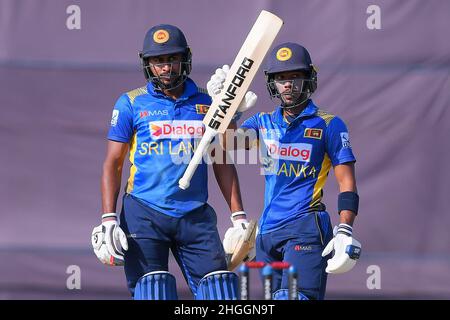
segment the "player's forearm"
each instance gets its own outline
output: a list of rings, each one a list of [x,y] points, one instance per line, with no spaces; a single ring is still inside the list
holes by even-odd
[[[339,191],[342,192],[340,193],[349,191],[350,192],[357,192],[356,181],[354,169],[354,165],[352,164],[346,164],[342,165],[336,166],[335,170],[335,174],[339,187]]]
[[[351,226],[353,226],[354,221],[356,216],[352,211],[348,210],[342,210],[340,213],[340,219],[339,217],[340,223],[342,223],[347,224]]]
[[[341,194],[345,192],[350,192],[357,193],[357,188],[356,183],[354,163],[348,163],[346,164],[339,165],[335,167],[335,175],[339,186],[339,190]],[[349,225],[353,225],[357,213],[350,210],[340,210],[340,223],[344,223]],[[349,201],[348,199],[344,201]],[[351,201],[356,201],[355,199]]]
[[[237,150],[236,137],[236,132],[237,126],[236,122],[232,121],[224,134],[219,134],[219,138],[220,144],[223,150]]]
[[[251,129],[241,128],[237,128],[236,122],[232,122],[224,134],[219,134],[219,139],[221,147],[225,150],[239,150],[243,149],[248,150],[252,148],[257,145],[257,132]]]
[[[122,166],[117,166],[119,165],[113,163],[105,162],[103,166],[103,171],[101,183],[102,201],[102,209],[103,213],[116,212],[116,206],[118,197],[120,192],[121,178],[122,170]]]
[[[347,192],[353,192],[357,193],[356,183],[354,179],[354,178],[349,176],[347,179],[341,179],[341,181],[338,180],[340,193]],[[354,222],[356,215],[355,213],[349,210],[343,210],[339,212],[340,218],[340,223],[344,223],[352,226]]]
[[[356,182],[352,179],[342,180],[339,184],[340,193],[345,192],[353,192],[357,193]],[[355,212],[348,210],[343,210],[339,212],[340,219],[339,217],[340,223],[344,223],[353,226],[354,221],[356,216]]]
[[[233,148],[234,142],[233,144],[234,134],[234,129],[232,128],[228,128],[225,133],[226,134],[219,134],[219,139],[220,145],[223,150],[236,150]]]
[[[229,207],[231,212],[243,211],[243,207],[238,178],[236,169],[234,164],[228,164],[213,164],[213,168],[215,175],[217,181],[220,189]]]

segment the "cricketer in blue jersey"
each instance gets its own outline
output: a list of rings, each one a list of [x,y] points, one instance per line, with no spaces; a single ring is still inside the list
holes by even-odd
[[[248,150],[256,141],[260,147],[265,178],[265,190],[264,209],[259,221],[259,232],[256,239],[256,260],[268,263],[279,261],[288,262],[296,268],[299,276],[299,299],[323,299],[326,287],[327,273],[342,273],[350,270],[355,264],[361,249],[360,243],[352,237],[352,226],[358,211],[359,197],[357,193],[354,165],[356,160],[353,154],[346,125],[340,118],[325,111],[316,106],[311,98],[317,87],[317,71],[306,48],[294,43],[284,43],[275,47],[270,53],[265,74],[268,88],[271,98],[278,98],[281,102],[272,113],[260,112],[247,119],[236,132],[235,138],[243,143],[224,140],[225,147],[229,149],[244,145]],[[339,185],[338,208],[341,222],[335,229],[334,238],[330,218],[322,201],[323,189],[329,172],[332,166]],[[273,299],[284,299],[288,298],[288,271],[274,270],[273,279]],[[218,94],[221,81],[215,74],[208,83],[207,87],[211,95]]]
[[[143,50],[140,54],[147,85],[121,95],[114,107],[108,137],[108,148],[103,167],[102,184],[102,224],[93,230],[92,243],[97,257],[106,265],[123,265],[129,290],[134,299],[177,299],[176,278],[168,272],[169,251],[171,250],[195,299],[215,298],[220,299],[232,299],[237,297],[235,275],[227,271],[225,253],[217,229],[216,213],[208,203],[207,166],[204,162],[200,164],[192,179],[190,188],[183,190],[178,187],[178,181],[183,174],[204,132],[202,121],[211,102],[211,98],[204,89],[200,89],[188,76],[191,70],[191,53],[184,35],[177,27],[170,25],[157,25],[148,31],[145,38]],[[217,181],[234,219],[245,217],[243,209],[235,167],[231,164],[212,163]],[[125,158],[128,153],[131,167],[119,218],[116,212],[116,206],[121,184],[121,174]],[[218,284],[232,289],[229,296],[208,296],[203,292],[209,292],[207,286],[219,271],[225,282]],[[243,234],[246,224],[240,224],[232,228]]]

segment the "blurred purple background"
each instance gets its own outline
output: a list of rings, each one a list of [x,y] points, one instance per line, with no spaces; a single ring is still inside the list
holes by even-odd
[[[347,274],[329,276],[327,297],[333,299],[359,298],[450,299],[450,237],[449,192],[450,172],[445,166],[450,162],[450,40],[450,2],[446,0],[376,0],[256,1],[159,0],[109,1],[105,0],[51,1],[0,0],[0,133],[1,153],[0,178],[0,299],[129,299],[122,268],[106,268],[97,259],[91,249],[90,238],[92,228],[100,223],[100,177],[112,107],[120,94],[143,85],[144,81],[137,56],[146,30],[159,22],[174,24],[184,31],[193,52],[193,79],[203,87],[218,65],[231,63],[260,11],[266,9],[280,16],[285,23],[275,43],[286,41],[299,42],[308,48],[319,71],[319,88],[313,99],[320,107],[343,118],[349,127],[353,149],[357,157],[358,190],[361,198],[360,213],[355,224],[355,237],[363,244],[363,254],[355,268]],[[263,206],[264,182],[257,165],[239,165],[238,169],[245,208],[251,218],[257,219]],[[210,171],[210,201],[218,215],[218,226],[222,237],[229,225],[229,212]],[[336,207],[338,188],[331,173],[325,188],[325,200],[334,224],[338,221]],[[259,96],[258,111],[271,111],[273,107],[265,88],[263,75],[260,71],[251,87]],[[81,30],[70,30],[66,27],[67,7],[74,4],[81,8]],[[69,290],[66,286],[69,265],[79,266],[81,271],[81,290]],[[381,10],[381,30],[369,30],[366,23],[372,14],[365,12],[370,5],[378,5]],[[181,299],[191,298],[177,265],[171,262],[171,271],[176,275]],[[381,289],[368,289],[373,265],[380,267]],[[252,279],[254,298],[259,297],[260,285],[256,273]]]

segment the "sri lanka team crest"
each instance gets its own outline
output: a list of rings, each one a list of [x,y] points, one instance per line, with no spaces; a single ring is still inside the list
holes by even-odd
[[[283,47],[279,49],[276,54],[276,58],[280,61],[285,61],[289,60],[292,56],[292,52],[290,48],[286,47]]]
[[[160,29],[161,30],[158,30],[154,33],[153,38],[154,42],[159,43],[164,43],[168,41],[169,39],[169,34],[166,30]]]
[[[304,137],[306,138],[310,138],[319,139],[319,141],[322,137],[322,129],[311,128],[307,128],[306,130],[305,128]]]
[[[208,111],[210,106],[208,105],[200,104],[196,104],[196,110],[197,114],[206,114]]]

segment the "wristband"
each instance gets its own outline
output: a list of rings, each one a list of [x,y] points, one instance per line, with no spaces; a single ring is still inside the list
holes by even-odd
[[[339,215],[342,210],[347,210],[351,211],[357,215],[358,213],[359,201],[359,197],[357,193],[353,192],[341,192],[338,196],[338,211]]]
[[[234,217],[239,216],[237,215],[242,215],[246,216],[246,215],[245,211],[239,211],[232,213],[230,218],[232,222],[234,221]]]
[[[117,214],[115,213],[106,213],[102,215],[102,222],[111,221],[117,221]]]
[[[340,223],[338,227],[336,235],[337,234],[344,234],[351,237],[352,235],[353,227],[349,225],[344,223]]]

